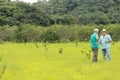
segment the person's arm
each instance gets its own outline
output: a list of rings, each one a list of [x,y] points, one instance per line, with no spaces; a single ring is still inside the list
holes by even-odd
[[[97,44],[99,44],[99,37],[100,36],[96,35]]]
[[[100,36],[96,35],[96,40],[99,41],[99,37]]]
[[[99,43],[102,44],[101,40],[101,36],[100,35]]]
[[[112,39],[110,35],[108,35],[108,40],[104,42],[108,43],[111,43],[112,41]]]
[[[109,41],[105,41],[108,43],[112,42],[112,40],[107,40]]]
[[[96,40],[99,41],[99,37],[96,37]]]

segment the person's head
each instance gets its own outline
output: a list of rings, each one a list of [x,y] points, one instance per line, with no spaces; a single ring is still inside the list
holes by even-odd
[[[100,30],[96,28],[95,27],[94,32],[98,33],[99,31]]]
[[[102,29],[102,35],[105,36],[106,34],[106,29]]]

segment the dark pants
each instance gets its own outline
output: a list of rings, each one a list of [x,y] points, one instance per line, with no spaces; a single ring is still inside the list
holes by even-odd
[[[98,52],[98,48],[92,48],[93,53],[93,57],[92,61],[95,62],[97,62]]]

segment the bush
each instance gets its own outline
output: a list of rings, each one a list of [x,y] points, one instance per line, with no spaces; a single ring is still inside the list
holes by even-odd
[[[119,37],[120,31],[120,25],[108,25],[106,28],[108,32],[111,36],[114,41],[120,41],[120,35]]]
[[[79,28],[77,34],[78,40],[81,41],[89,41],[90,37],[90,36],[93,32],[93,29],[95,28],[91,27],[82,27],[84,28]]]
[[[51,29],[50,29],[46,30],[46,31],[42,33],[41,38],[42,42],[55,42],[59,40],[60,39],[58,35]]]
[[[26,25],[19,27],[17,33],[16,32],[17,42],[27,42],[40,41],[40,38],[43,32],[41,31],[45,30],[41,27],[37,27],[30,25]]]
[[[16,32],[18,28],[19,27],[13,26],[14,27],[6,26],[2,26],[4,27],[0,27],[0,39],[4,41],[15,41],[16,39]]]
[[[60,25],[62,26],[53,26],[55,34],[56,33],[59,37],[61,42],[62,41],[69,41],[67,40],[71,41],[75,40],[75,32],[74,27],[70,26],[64,26]]]
[[[89,41],[90,37],[90,36],[93,32],[94,28],[98,27],[97,28],[101,31],[104,27],[106,29],[108,33],[109,33],[114,41],[119,41],[120,39],[119,32],[120,34],[120,28],[119,23],[117,26],[117,24],[115,25],[106,25],[108,26],[103,25],[95,26],[96,25],[92,26],[85,26],[69,25],[56,25],[49,27],[45,27],[29,25],[19,26],[21,27],[11,26],[13,27],[8,26],[4,26],[0,27],[0,39],[2,42],[4,41],[8,41],[25,42],[32,42],[36,41],[43,42],[61,42],[78,41]]]

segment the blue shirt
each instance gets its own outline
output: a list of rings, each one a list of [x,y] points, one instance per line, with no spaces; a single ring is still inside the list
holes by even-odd
[[[98,42],[97,44],[98,40],[97,42],[98,35],[95,31],[91,36],[90,39],[91,45],[92,43],[92,48],[98,48]]]
[[[106,36],[101,36],[99,42],[101,43],[102,49],[110,48],[110,43],[105,41],[112,40],[111,36],[108,34],[104,35]]]

